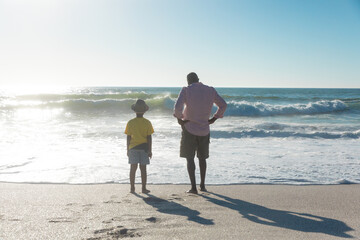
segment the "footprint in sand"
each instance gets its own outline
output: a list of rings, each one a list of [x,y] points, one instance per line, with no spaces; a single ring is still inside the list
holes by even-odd
[[[65,217],[60,217],[56,218],[46,219],[49,221],[47,222],[54,223],[69,223],[74,222],[74,219],[69,218]]]
[[[16,222],[17,221],[22,221],[19,219],[8,219],[8,221],[12,221]]]
[[[153,223],[158,222],[158,219],[155,217],[152,217],[144,219],[146,220]]]
[[[124,228],[119,230],[118,230],[108,233],[106,233],[116,239],[120,238],[131,237],[131,238],[134,237],[139,237],[142,235],[133,231],[135,230],[132,230]]]
[[[108,224],[109,224],[116,221],[122,221],[123,219],[119,217],[113,217],[113,218],[109,220],[105,220],[101,223]]]
[[[122,201],[118,201],[111,200],[107,201],[106,201],[102,203],[111,204],[117,204],[122,203]]]
[[[71,212],[75,214],[79,214],[80,212],[72,209],[70,208],[64,208],[64,212],[65,211]]]
[[[76,203],[69,203],[64,206],[73,206],[78,204]]]
[[[86,240],[93,240],[98,239],[107,238],[110,236],[112,237],[110,238],[116,239],[130,237],[139,237],[142,235],[140,234],[135,232],[136,229],[129,229],[125,228],[122,226],[117,226],[115,229],[114,227],[112,228],[102,229],[94,231],[94,234],[98,236],[93,238],[89,238]]]
[[[186,195],[189,197],[199,197],[199,195],[197,194],[193,194],[191,193]]]
[[[94,231],[94,234],[99,234],[109,232],[114,230],[114,228],[110,228],[106,229],[102,229]]]
[[[169,196],[171,197],[167,200],[173,200],[182,201],[186,201],[177,194],[173,194]]]
[[[200,195],[204,195],[207,196],[211,194],[208,192],[201,192]]]
[[[122,221],[122,218],[118,217],[114,217],[110,220],[115,221]]]
[[[94,204],[86,204],[81,206],[84,207],[83,210],[85,212],[90,210],[91,208],[92,207],[96,205]]]
[[[86,204],[81,206],[85,207],[91,207],[96,205],[94,204]]]

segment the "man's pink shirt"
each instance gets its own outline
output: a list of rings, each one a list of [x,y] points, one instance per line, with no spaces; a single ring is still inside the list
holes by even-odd
[[[215,104],[218,108],[213,117],[222,118],[226,109],[227,105],[223,98],[218,95],[217,91],[213,88],[198,82],[199,83],[194,83],[187,87],[183,87],[181,91],[175,104],[174,111],[174,116],[180,119],[189,120],[185,125],[187,131],[194,135],[201,136],[205,136],[209,134],[210,130],[208,121],[210,117],[213,104]]]

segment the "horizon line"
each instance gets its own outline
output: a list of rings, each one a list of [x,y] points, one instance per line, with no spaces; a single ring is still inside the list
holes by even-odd
[[[42,84],[36,85],[21,84],[17,85],[8,85],[0,86],[0,90],[3,89],[14,88],[18,87],[45,88],[84,88],[88,87],[99,88],[107,88],[105,87],[112,88],[179,88],[186,87],[186,85],[178,86],[158,86],[160,85],[152,86],[145,86],[147,85],[141,86],[132,85],[126,86],[122,85],[45,85],[47,84],[41,85]],[[360,85],[359,87],[302,87],[296,86],[298,87],[280,86],[221,86],[209,85],[207,86],[211,86],[215,88],[238,88],[261,89],[261,88],[268,89],[360,89]],[[204,85],[208,85],[206,84],[204,83]]]

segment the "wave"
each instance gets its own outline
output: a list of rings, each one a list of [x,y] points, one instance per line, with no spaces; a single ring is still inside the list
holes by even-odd
[[[131,105],[135,103],[135,99],[121,99],[123,100],[115,99],[89,100],[83,99],[77,99],[75,100],[70,100],[58,102],[54,102],[47,104],[53,107],[60,107],[72,111],[93,111],[116,112],[121,113],[131,111]],[[165,110],[169,110],[170,105],[173,106],[173,101],[168,97],[155,97],[157,98],[147,99],[146,102],[152,111],[157,110],[163,111]]]
[[[174,98],[178,96],[177,94],[165,93],[147,93],[144,91],[137,92],[128,91],[124,92],[115,93],[117,92],[99,93],[90,93],[68,94],[43,94],[25,95],[17,96],[16,99],[22,101],[41,101],[48,102],[52,101],[69,100],[77,100],[82,99],[91,101],[111,99],[115,100],[132,99],[144,99],[144,100],[157,98],[158,97],[168,96]]]
[[[328,132],[314,132],[304,133],[288,131],[278,131],[256,130],[245,130],[240,132],[228,131],[211,131],[211,137],[217,139],[224,138],[228,139],[231,138],[265,138],[269,137],[274,138],[301,138],[322,139],[360,139],[360,130],[352,132],[344,132],[340,133]]]
[[[343,102],[339,100],[334,100],[330,101],[320,100],[322,101],[312,102],[305,104],[276,105],[267,104],[262,102],[254,102],[242,101],[238,102],[234,101],[229,102],[227,110],[226,115],[233,116],[264,116],[287,115],[307,115],[322,114],[338,112],[344,111],[349,109],[348,105]]]
[[[342,101],[348,103],[360,103],[360,98],[347,98],[343,99],[339,99]]]
[[[224,94],[220,96],[229,101],[250,101],[269,101],[292,102],[298,102],[319,101],[324,100],[329,101],[334,100],[334,95],[324,96],[308,96],[304,95],[302,96],[297,94],[291,95],[255,95],[257,94],[250,95],[252,94],[232,95]],[[360,98],[350,97],[346,98],[340,97],[335,98],[346,103],[350,103],[354,102],[355,103],[359,103],[360,102]]]
[[[151,110],[162,110],[160,111],[172,110],[175,102],[171,97],[171,95],[148,94],[144,93],[132,93],[128,94],[104,95],[71,95],[66,97],[64,96],[40,96],[36,98],[16,99],[10,99],[0,102],[0,110],[14,110],[24,108],[39,108],[43,109],[54,108],[59,108],[66,111],[87,112],[110,112],[117,113],[115,112],[123,113],[121,112],[131,111],[131,105],[139,98],[144,99],[149,106]]]
[[[12,110],[22,108],[60,108],[66,111],[89,112],[109,112],[113,113],[130,111],[130,106],[139,98],[144,99],[151,108],[149,109],[167,113],[172,111],[177,97],[177,93],[171,92],[159,92],[151,93],[143,91],[128,91],[124,92],[77,93],[61,94],[50,94],[24,95],[13,97],[2,97],[0,100],[0,110]],[[319,114],[341,112],[351,109],[360,110],[360,99],[354,98],[344,100],[321,100],[308,103],[297,103],[285,105],[279,105],[266,103],[267,99],[276,100],[278,96],[254,96],[264,101],[250,101],[255,99],[252,97],[247,97],[222,95],[229,105],[225,113],[226,116],[238,116],[257,117],[283,115],[310,115]],[[213,107],[213,113],[217,109]]]
[[[345,179],[341,179],[336,181],[335,180],[334,184],[344,185],[351,184],[358,184],[354,181],[352,181]]]

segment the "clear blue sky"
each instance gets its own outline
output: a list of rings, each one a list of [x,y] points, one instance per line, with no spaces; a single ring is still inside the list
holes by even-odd
[[[360,0],[179,0],[31,0],[0,0],[0,85],[72,85],[123,86],[185,86],[187,72],[196,71],[203,83],[219,87],[360,87]]]

